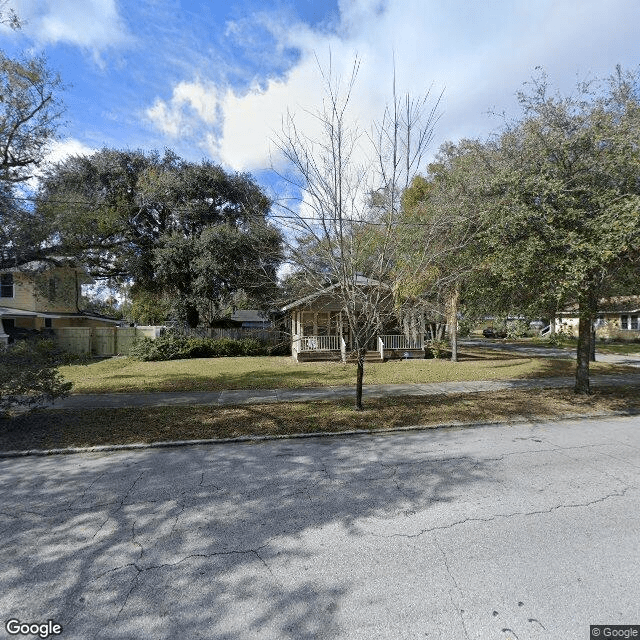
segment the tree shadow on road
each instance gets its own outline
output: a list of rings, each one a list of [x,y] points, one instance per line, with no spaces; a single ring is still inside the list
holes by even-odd
[[[367,586],[340,549],[364,545],[373,531],[392,540],[410,533],[418,543],[425,524],[437,528],[447,521],[446,504],[462,500],[472,484],[496,482],[491,464],[467,458],[446,456],[448,432],[433,433],[426,445],[411,435],[319,439],[141,451],[115,454],[13,459],[0,461],[0,485],[3,489],[3,570],[0,582],[0,606],[8,616],[26,620],[57,620],[69,638],[212,638],[235,640],[258,636],[301,639],[340,635],[344,599]],[[412,516],[422,514],[419,527]]]

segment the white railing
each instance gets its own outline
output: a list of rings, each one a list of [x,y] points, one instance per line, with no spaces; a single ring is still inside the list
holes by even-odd
[[[380,337],[385,349],[397,350],[416,349],[422,349],[424,346],[424,339],[422,335],[416,340],[410,340],[404,335],[384,335]]]
[[[325,351],[340,350],[340,336],[306,336],[298,339],[298,352],[311,351]]]

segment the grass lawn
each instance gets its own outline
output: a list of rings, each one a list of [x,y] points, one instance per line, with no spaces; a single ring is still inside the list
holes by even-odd
[[[91,393],[205,391],[248,389],[296,388],[351,385],[355,383],[355,365],[335,362],[295,363],[288,357],[239,357],[229,358],[194,359],[157,362],[142,362],[128,358],[112,358],[85,365],[64,366],[60,369],[65,379],[73,382],[73,393]],[[528,357],[479,349],[471,349],[462,354],[459,362],[453,363],[448,360],[415,360],[365,363],[365,384],[422,383],[433,382],[512,379],[574,375],[575,363],[570,360]],[[592,373],[623,373],[631,369],[597,362],[591,365]]]
[[[640,388],[617,388],[600,389],[589,397],[576,396],[569,390],[521,390],[423,397],[394,397],[366,400],[364,412],[353,411],[353,400],[244,405],[235,407],[167,407],[130,409],[68,410],[49,410],[0,421],[0,451],[42,449],[182,440],[225,438],[252,435],[280,435],[297,433],[338,432],[354,429],[378,430],[383,428],[479,421],[515,421],[598,414],[605,415],[620,411],[631,412],[640,410]]]

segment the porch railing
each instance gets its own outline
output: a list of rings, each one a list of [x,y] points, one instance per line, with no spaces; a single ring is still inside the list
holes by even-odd
[[[312,336],[305,336],[298,339],[298,352],[315,351],[336,351],[341,349],[340,336],[323,336],[316,335]]]
[[[424,336],[419,336],[417,340],[408,339],[405,335],[384,335],[379,337],[381,339],[385,349],[395,350],[418,349],[424,348]]]

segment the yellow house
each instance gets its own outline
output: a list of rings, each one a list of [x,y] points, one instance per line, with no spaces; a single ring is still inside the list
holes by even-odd
[[[621,340],[640,340],[640,296],[620,296],[599,301],[596,320],[594,324],[597,338]],[[555,320],[555,332],[561,331],[577,337],[579,320],[577,316],[577,307],[574,305],[557,314]]]
[[[19,268],[0,270],[0,344],[9,342],[13,335],[29,330],[57,329],[67,327],[96,327],[113,326],[120,321],[103,317],[80,310],[81,286],[93,282],[86,271],[76,266],[71,260],[58,258],[47,262],[31,262]]]

